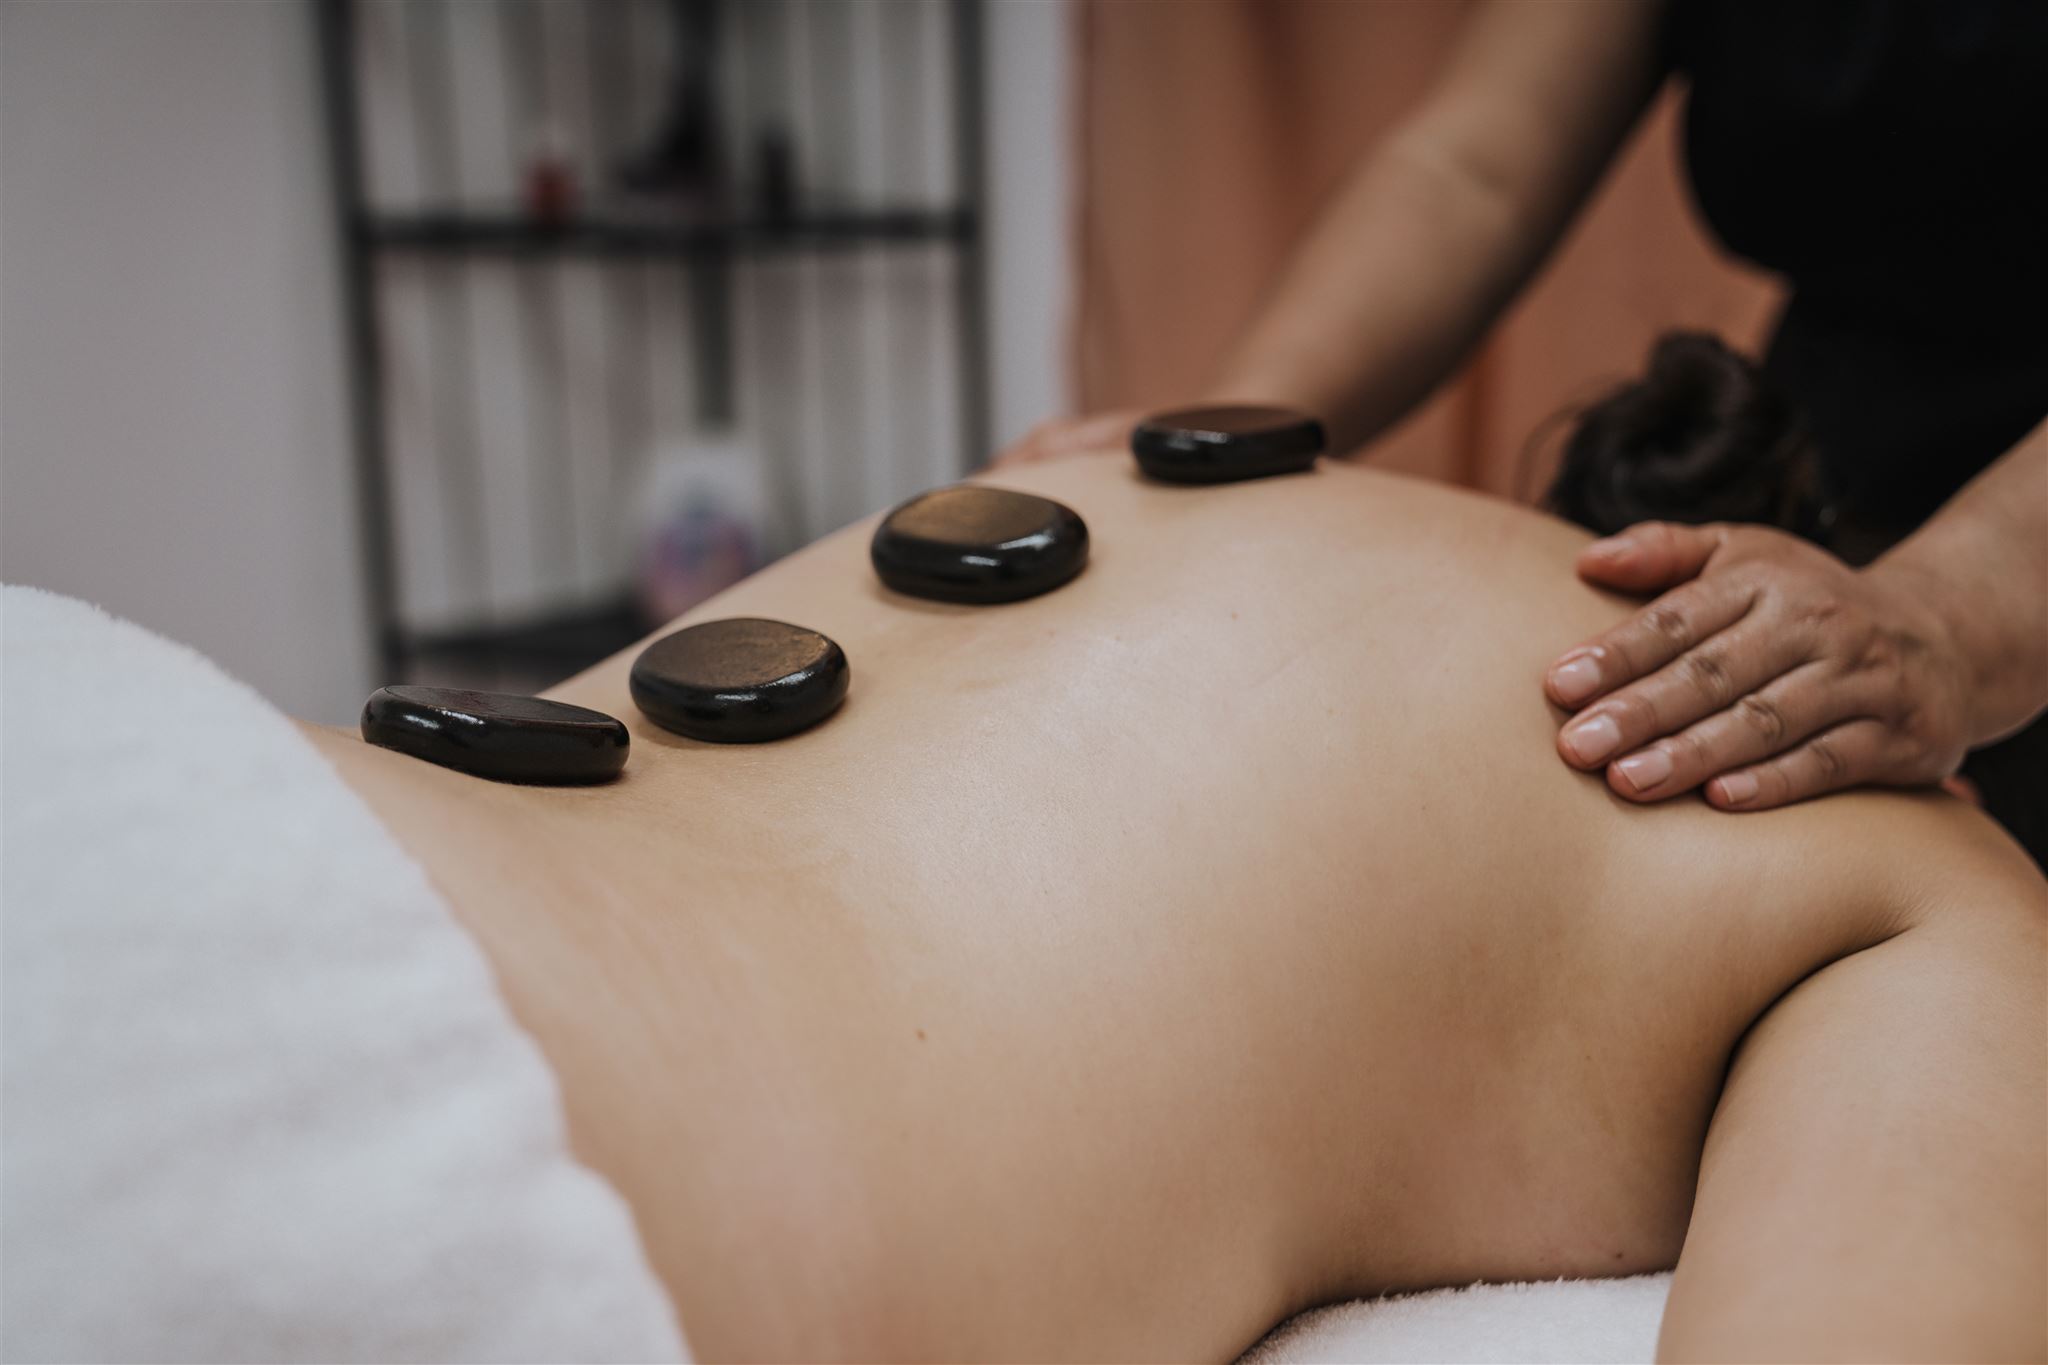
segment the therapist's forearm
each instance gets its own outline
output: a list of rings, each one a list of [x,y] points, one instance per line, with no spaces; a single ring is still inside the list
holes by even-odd
[[[1984,744],[2016,729],[2048,707],[2048,420],[2043,421],[2009,452],[1958,493],[1931,521],[1873,565],[1872,572],[1915,580],[1944,610],[1958,653],[1969,669],[1974,707],[1972,744]]]
[[[1528,265],[1504,214],[1456,172],[1402,146],[1387,146],[1360,169],[1296,255],[1261,312],[1232,349],[1212,386],[1212,398],[1276,403],[1314,413],[1324,421],[1334,451],[1350,451],[1389,427],[1447,377],[1479,340],[1517,287]]]
[[[1655,6],[1637,3],[1540,6],[1506,3],[1476,13],[1432,95],[1359,164],[1288,263],[1271,295],[1229,353],[1207,394],[1211,399],[1278,403],[1316,413],[1329,429],[1332,450],[1347,451],[1369,440],[1416,405],[1461,362],[1548,253],[1656,87]]]

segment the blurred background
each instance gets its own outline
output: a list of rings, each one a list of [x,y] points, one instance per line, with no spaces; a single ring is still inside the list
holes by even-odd
[[[920,489],[966,474],[1040,418],[1075,409],[1176,402],[1194,393],[1337,177],[1425,88],[1463,13],[1452,0],[0,0],[0,575],[88,598],[202,650],[296,716],[346,724],[374,684],[405,679],[526,690],[561,678],[777,555]],[[1773,303],[1768,285],[1714,255],[1684,198],[1668,100],[1646,124],[1559,256],[1462,375],[1372,452],[1387,464],[1517,495],[1542,483],[1523,453],[1543,419],[1634,370],[1657,331],[1692,324],[1753,341]]]

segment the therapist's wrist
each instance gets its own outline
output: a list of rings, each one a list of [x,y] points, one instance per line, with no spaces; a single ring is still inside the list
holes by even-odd
[[[1301,387],[1254,381],[1242,381],[1208,385],[1199,401],[1182,405],[1188,407],[1251,407],[1275,409],[1313,419],[1322,429],[1324,439],[1323,454],[1330,457],[1340,457],[1354,450],[1360,442],[1353,438],[1342,413]]]
[[[2015,731],[2048,705],[2048,621],[2013,621],[2000,593],[1991,589],[1974,563],[1940,563],[1908,542],[1864,569],[1862,574],[1886,586],[1893,599],[1919,607],[1917,636],[1946,659],[1959,675],[1967,746],[1980,747]]]
[[[1335,403],[1313,383],[1305,382],[1295,367],[1269,359],[1253,357],[1230,360],[1202,390],[1198,401],[1185,406],[1260,406],[1291,410],[1318,419],[1328,430],[1333,424]]]

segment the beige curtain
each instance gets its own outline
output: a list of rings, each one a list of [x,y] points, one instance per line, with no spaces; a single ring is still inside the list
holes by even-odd
[[[1080,409],[1179,402],[1203,383],[1327,194],[1359,154],[1425,91],[1465,12],[1460,0],[1075,0],[1079,95],[1077,298],[1073,352]],[[1522,453],[1543,419],[1638,370],[1653,336],[1676,325],[1718,330],[1739,345],[1754,345],[1776,300],[1770,283],[1719,254],[1697,222],[1682,180],[1673,93],[1667,90],[1552,261],[1462,373],[1372,451],[1375,461],[1504,493],[1540,489],[1555,443],[1523,471]]]

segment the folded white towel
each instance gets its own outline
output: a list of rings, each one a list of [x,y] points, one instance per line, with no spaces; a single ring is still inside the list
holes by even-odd
[[[553,1073],[502,1004],[485,961],[406,853],[282,715],[196,654],[72,600],[11,587],[0,598],[0,916],[4,916],[4,1118],[0,1118],[0,1353],[10,1360],[683,1360],[685,1352],[666,1293],[649,1270],[625,1203],[569,1154]]]
[[[1513,1362],[1536,1365],[1552,1362],[1643,1362],[1652,1361],[1671,1275],[1660,1274],[1622,1279],[1493,1284],[1342,1304],[1304,1314],[1277,1329],[1243,1358],[1241,1365],[1378,1365],[1466,1362]]]

